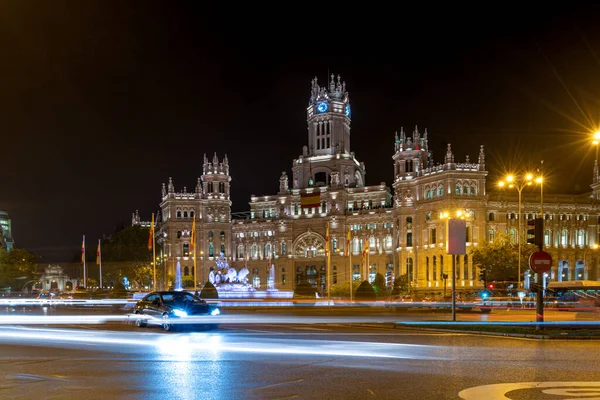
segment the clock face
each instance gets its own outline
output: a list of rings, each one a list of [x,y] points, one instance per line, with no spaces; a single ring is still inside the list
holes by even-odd
[[[319,113],[323,113],[326,112],[328,108],[328,104],[326,102],[322,102],[317,105],[317,109]]]
[[[348,117],[350,117],[350,105],[348,104],[346,104],[345,109],[345,115]]]

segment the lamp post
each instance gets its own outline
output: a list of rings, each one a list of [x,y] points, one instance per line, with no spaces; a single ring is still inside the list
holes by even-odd
[[[533,181],[533,174],[527,173],[519,181],[514,175],[510,175],[506,176],[505,180],[499,182],[498,186],[502,188],[506,186],[509,188],[515,188],[518,192],[518,230],[517,234],[518,252],[518,288],[521,288],[521,246],[522,242],[521,238],[522,226],[522,213],[521,209],[522,193],[523,188],[532,185]]]

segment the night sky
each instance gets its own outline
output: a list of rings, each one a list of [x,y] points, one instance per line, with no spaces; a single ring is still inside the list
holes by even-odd
[[[451,142],[457,162],[477,159],[479,145],[485,145],[489,175],[488,187],[506,170],[537,166],[542,158],[550,181],[544,190],[557,193],[581,193],[589,190],[594,154],[588,137],[600,120],[600,9],[570,5],[554,10],[546,3],[539,9],[479,9],[469,8],[381,9],[344,11],[342,3],[314,3],[308,10],[289,4],[290,9],[205,9],[197,2],[18,1],[0,1],[0,157],[2,168],[0,207],[11,215],[16,244],[41,256],[43,262],[70,261],[80,246],[82,233],[88,238],[88,246],[129,220],[136,208],[145,220],[159,207],[161,185],[172,175],[177,190],[193,191],[197,177],[201,175],[203,154],[228,154],[232,176],[233,211],[246,211],[250,194],[275,194],[282,169],[291,175],[291,163],[307,143],[306,110],[312,77],[326,86],[328,73],[340,74],[346,82],[352,106],[352,148],[367,167],[367,184],[392,183],[394,131],[428,128],[430,146],[438,163]]]

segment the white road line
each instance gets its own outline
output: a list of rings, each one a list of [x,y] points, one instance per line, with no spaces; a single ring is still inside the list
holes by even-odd
[[[331,331],[331,329],[318,328],[306,327],[290,327],[290,329],[299,330],[303,330],[320,331]]]

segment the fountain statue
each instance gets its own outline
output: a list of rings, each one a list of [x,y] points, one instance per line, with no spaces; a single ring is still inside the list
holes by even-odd
[[[216,259],[216,268],[211,266],[209,271],[209,281],[220,291],[226,291],[230,292],[241,291],[246,292],[255,290],[248,282],[247,276],[250,274],[246,267],[241,268],[238,273],[235,268],[228,265],[227,259],[222,252],[219,256]]]

